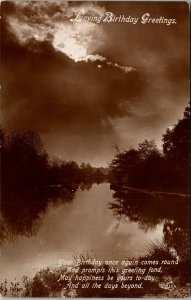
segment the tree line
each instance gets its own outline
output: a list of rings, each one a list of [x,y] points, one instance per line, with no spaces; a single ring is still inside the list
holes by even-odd
[[[0,131],[1,147],[1,177],[2,189],[5,190],[31,189],[32,190],[41,188],[46,186],[61,185],[69,185],[90,182],[102,182],[105,178],[105,174],[98,168],[94,168],[88,163],[83,163],[79,166],[76,162],[72,161],[68,162],[54,158],[51,159],[45,150],[42,142],[38,134],[34,131],[20,132],[15,132],[8,135],[2,128]]]
[[[65,161],[50,157],[45,150],[42,142],[38,134],[33,131],[23,132],[6,133],[4,129],[0,129],[1,153],[1,206],[0,225],[2,229],[0,236],[0,244],[11,238],[11,240],[20,235],[31,236],[37,232],[40,228],[43,215],[49,210],[49,204],[56,206],[66,202],[70,203],[75,198],[75,194],[79,186],[82,190],[86,189],[88,190],[94,182],[98,184],[104,181],[106,177],[102,168],[94,168],[88,163],[83,163],[79,166],[75,161]]]
[[[154,140],[146,140],[139,144],[137,148],[132,148],[128,150],[122,151],[116,147],[117,152],[114,158],[109,165],[110,170],[109,175],[110,182],[117,182],[121,184],[126,184],[139,187],[164,188],[172,189],[173,188],[188,190],[189,186],[190,143],[189,125],[190,121],[190,108],[186,107],[183,118],[179,120],[172,128],[168,128],[163,135],[163,141],[162,150],[158,149]],[[108,179],[106,172],[101,168],[94,168],[88,163],[83,163],[79,166],[76,162],[60,160],[55,158],[51,159],[45,150],[42,142],[38,134],[35,131],[7,133],[2,129],[0,130],[1,150],[1,182],[2,190],[32,189],[32,190],[51,185],[68,185],[84,183],[101,182]]]
[[[110,181],[119,183],[120,184],[126,184],[137,187],[150,188],[159,188],[168,190],[182,190],[189,191],[189,179],[190,157],[190,134],[189,130],[190,120],[190,108],[186,106],[183,118],[178,120],[178,121],[172,128],[168,128],[162,137],[163,144],[162,145],[162,150],[158,149],[154,140],[145,140],[139,144],[137,148],[132,148],[128,150],[122,151],[116,147],[117,152],[110,164]]]

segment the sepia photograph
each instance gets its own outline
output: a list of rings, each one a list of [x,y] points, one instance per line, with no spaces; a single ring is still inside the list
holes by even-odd
[[[44,0],[28,1],[1,1],[1,47],[1,122],[0,129],[1,195],[0,218],[1,229],[0,238],[0,297],[29,298],[33,297],[60,298],[190,298],[190,292],[190,89],[190,6],[188,1],[84,1]]]

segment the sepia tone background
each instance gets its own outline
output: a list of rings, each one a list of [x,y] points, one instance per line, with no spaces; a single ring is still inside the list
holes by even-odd
[[[190,145],[189,126],[190,122],[189,91],[189,10],[187,2],[125,2],[39,1],[3,1],[1,5],[1,47],[2,69],[1,73],[2,115],[0,132],[1,144],[1,203],[0,222],[2,230],[0,236],[1,256],[0,292],[3,296],[18,297],[116,297],[120,298],[155,296],[159,298],[188,297],[190,284],[190,220],[189,209]],[[144,289],[79,289],[64,288],[65,282],[59,281],[59,277],[67,272],[62,260],[79,260],[83,263],[89,257],[102,260],[105,273],[109,270],[104,264],[105,260],[137,259],[140,264],[142,260],[159,261],[179,261],[178,264],[163,266],[163,273],[157,274],[154,282],[144,281]],[[102,16],[109,11],[118,16],[123,15],[127,18],[139,18],[138,23],[70,22],[82,9],[90,16]],[[141,24],[140,19],[145,12],[154,18],[176,19],[176,24]],[[165,289],[169,282],[173,285],[173,289]],[[120,272],[113,279],[114,285]],[[73,283],[75,274],[71,274]],[[89,269],[94,267],[89,263]],[[131,283],[136,283],[135,277]]]
[[[113,147],[114,142],[124,149],[130,146],[136,146],[143,137],[149,139],[155,138],[157,145],[161,146],[162,133],[170,126],[174,125],[177,119],[181,117],[189,97],[188,91],[189,65],[189,19],[188,4],[184,2],[163,3],[109,2],[90,3],[82,2],[52,2],[7,2],[2,2],[2,45],[3,67],[2,88],[4,126],[9,130],[16,129],[20,130],[33,129],[39,132],[49,153],[64,159],[75,160],[79,163],[87,160],[96,166],[107,166],[114,153]],[[157,18],[161,16],[178,20],[176,25],[156,24],[108,23],[81,23],[71,24],[70,18],[83,7],[88,13],[102,15],[106,11],[111,11],[116,15],[122,15],[141,18],[143,14],[149,12],[152,17]],[[129,67],[128,71],[116,67],[115,63],[123,67]],[[94,61],[98,53],[101,60]],[[88,55],[93,55],[86,62]],[[108,66],[105,62],[112,62]],[[107,60],[102,61],[103,57]]]

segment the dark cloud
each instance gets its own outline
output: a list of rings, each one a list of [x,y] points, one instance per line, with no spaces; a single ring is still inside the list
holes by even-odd
[[[127,73],[119,68],[104,62],[81,62],[75,63],[65,55],[56,51],[49,42],[41,42],[31,39],[24,47],[12,40],[6,43],[2,49],[3,65],[3,76],[2,85],[4,117],[4,125],[10,129],[34,129],[41,133],[48,132],[52,130],[60,129],[64,132],[73,134],[86,133],[104,132],[111,129],[110,119],[128,114],[128,102],[136,99],[139,92],[138,85],[138,74],[134,71]]]
[[[103,47],[101,54],[106,55],[109,59],[116,60],[121,64],[125,63],[130,64],[137,69],[141,77],[144,81],[144,87],[140,99],[141,101],[133,106],[134,113],[132,118],[126,118],[118,122],[120,130],[121,142],[126,148],[129,143],[135,144],[145,137],[150,138],[154,137],[160,146],[162,133],[164,133],[167,127],[176,123],[178,118],[182,117],[183,111],[189,100],[189,53],[190,49],[189,40],[189,4],[186,2],[169,2],[165,4],[161,2],[114,2],[105,3],[106,10],[115,11],[116,16],[124,13],[128,16],[141,18],[144,13],[150,13],[151,17],[158,18],[160,17],[176,19],[177,23],[175,26],[168,26],[164,24],[140,24],[135,25],[127,24],[113,24],[105,25],[104,31],[107,37],[107,41]],[[132,131],[137,133],[132,137]]]
[[[2,86],[4,126],[9,130],[16,129],[20,130],[35,129],[41,134],[50,152],[67,159],[90,160],[98,164],[110,159],[113,153],[112,144],[117,143],[123,147],[134,145],[147,138],[155,138],[160,144],[161,136],[167,127],[174,124],[181,115],[188,101],[189,93],[189,11],[187,2],[176,2],[165,4],[161,2],[152,3],[146,2],[79,2],[26,2],[22,5],[18,2],[11,2],[7,1],[2,3]],[[177,24],[173,26],[151,24],[137,25],[120,23],[98,24],[73,30],[67,19],[83,6],[90,11],[100,13],[105,10],[113,12],[117,15],[124,14],[139,17],[148,12],[154,17],[176,18]],[[82,38],[81,43],[86,45],[90,55],[87,61],[75,61],[66,55],[71,49],[66,47],[70,43],[69,36],[74,37],[76,51],[81,50],[79,39]],[[126,69],[122,66],[133,66]]]

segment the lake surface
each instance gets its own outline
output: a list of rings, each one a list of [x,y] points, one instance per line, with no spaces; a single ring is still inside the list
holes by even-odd
[[[185,217],[184,211],[182,214],[183,219],[179,219],[181,203],[174,206],[170,202],[170,208],[165,210],[164,202],[157,200],[157,204],[153,204],[152,199],[143,199],[137,198],[133,199],[131,194],[129,200],[124,200],[124,195],[118,194],[111,190],[108,183],[98,185],[94,184],[89,190],[84,190],[78,189],[72,201],[65,202],[59,201],[56,206],[51,202],[44,213],[39,212],[37,220],[32,232],[23,234],[14,235],[14,238],[5,239],[2,244],[1,257],[1,280],[6,278],[9,280],[21,280],[23,275],[27,275],[31,277],[39,270],[44,267],[50,266],[63,260],[72,259],[74,254],[79,253],[90,253],[92,258],[107,259],[123,259],[127,257],[143,256],[146,252],[146,247],[152,240],[162,240],[164,237],[164,229],[168,220],[169,224],[174,225],[179,217],[178,221],[180,224]]]

